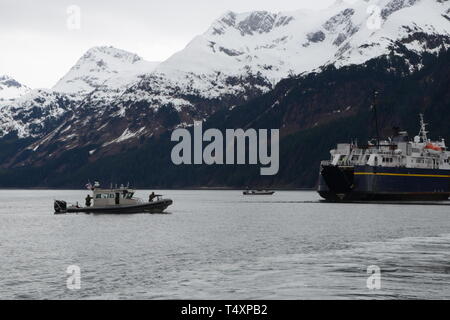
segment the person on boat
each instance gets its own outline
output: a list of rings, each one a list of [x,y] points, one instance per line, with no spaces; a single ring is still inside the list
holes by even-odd
[[[86,198],[85,199],[85,204],[88,208],[89,207],[91,206],[91,202],[93,198],[88,194]]]
[[[149,202],[153,202],[153,200],[156,196],[154,192],[152,192],[149,197]]]

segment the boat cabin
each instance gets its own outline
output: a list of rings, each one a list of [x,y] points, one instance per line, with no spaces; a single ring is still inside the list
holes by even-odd
[[[93,191],[93,199],[94,203],[92,204],[96,207],[101,206],[106,206],[129,205],[134,205],[138,203],[140,199],[133,198],[135,191],[132,189],[121,187],[122,188],[108,189],[95,188]]]

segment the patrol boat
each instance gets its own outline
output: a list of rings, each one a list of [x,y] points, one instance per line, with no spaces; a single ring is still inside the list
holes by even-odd
[[[348,144],[338,144],[336,149],[331,150],[331,160],[321,162],[318,187],[318,192],[322,198],[331,201],[407,201],[449,200],[450,192],[450,153],[447,149],[444,139],[437,141],[433,141],[428,138],[424,116],[420,114],[420,132],[411,142],[406,131],[397,131],[393,137],[381,142],[378,138],[376,142],[363,146],[352,143]]]
[[[162,195],[158,195],[153,193],[149,196],[149,201],[134,197],[135,190],[128,187],[121,186],[118,188],[112,188],[107,189],[101,188],[97,181],[92,187],[89,183],[86,187],[92,191],[92,196],[88,195],[85,200],[85,206],[81,208],[78,204],[67,206],[67,201],[57,200],[54,201],[54,206],[55,214],[76,213],[102,213],[121,214],[144,213],[162,213],[174,202],[170,199],[163,199]]]
[[[243,195],[272,195],[276,192],[275,191],[265,190],[245,190],[244,192],[243,190]]]

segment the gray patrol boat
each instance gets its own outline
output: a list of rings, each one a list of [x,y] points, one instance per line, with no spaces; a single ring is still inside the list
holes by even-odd
[[[92,192],[92,196],[88,195],[85,200],[85,206],[83,207],[77,204],[68,206],[66,201],[58,200],[54,200],[54,206],[55,214],[76,213],[95,213],[118,214],[151,213],[162,213],[174,202],[170,199],[165,199],[160,195],[152,193],[149,197],[148,201],[134,197],[135,190],[128,187],[121,186],[117,188],[108,188],[110,189],[100,188],[98,181],[92,187],[89,183],[87,186]]]

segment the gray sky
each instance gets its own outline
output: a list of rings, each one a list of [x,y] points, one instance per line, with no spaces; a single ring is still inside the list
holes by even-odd
[[[295,10],[303,8],[321,9],[330,5],[336,0],[228,0],[224,1],[210,0],[130,0],[124,1],[88,0],[0,0],[0,75],[7,74],[32,88],[53,86],[70,68],[85,51],[94,46],[109,45],[136,53],[149,61],[163,61],[175,52],[182,49],[195,35],[203,33],[215,19],[228,10],[239,12],[258,10],[266,10],[274,12]],[[66,12],[72,4],[80,9],[80,29],[69,29],[66,23],[76,21],[76,14]]]

